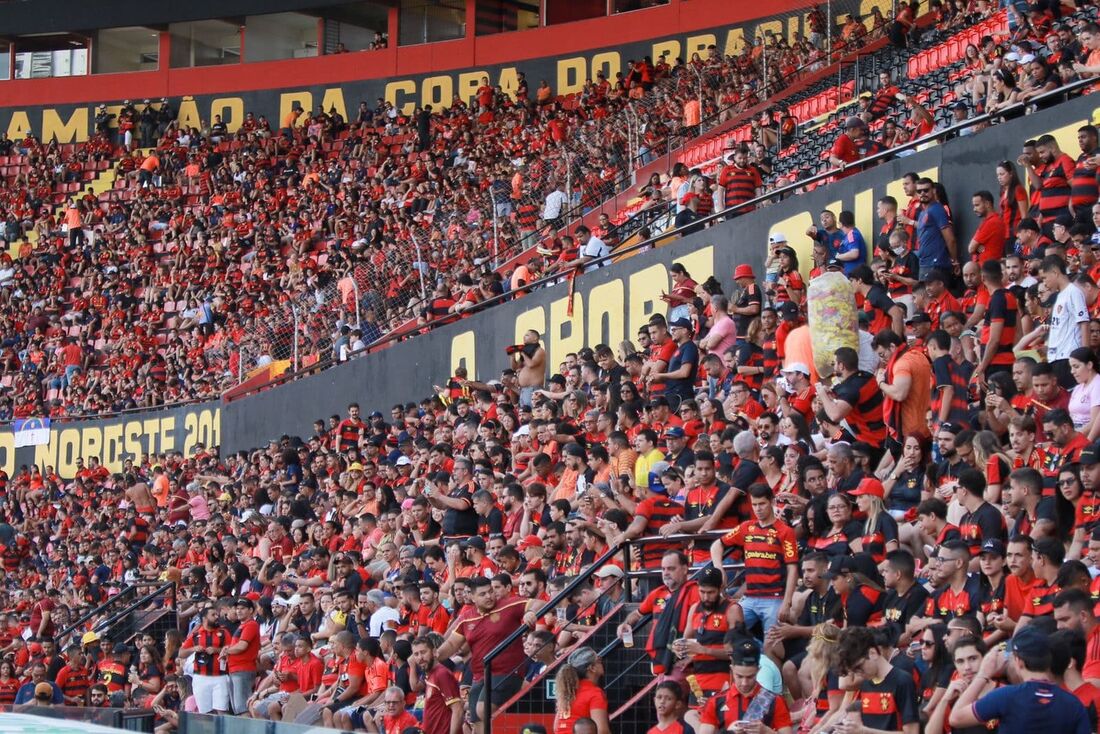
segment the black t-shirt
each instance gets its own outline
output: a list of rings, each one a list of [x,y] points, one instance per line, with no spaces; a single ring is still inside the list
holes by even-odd
[[[472,495],[469,486],[457,485],[448,494],[449,498],[465,500],[467,506],[465,510],[460,510],[448,508],[445,512],[443,520],[443,535],[449,537],[469,537],[478,533],[478,516],[472,505]]]
[[[503,514],[499,508],[493,507],[486,516],[478,515],[478,534],[486,538],[494,534],[503,534]]]
[[[891,589],[887,591],[885,603],[884,616],[887,628],[891,634],[891,641],[895,644],[912,618],[922,613],[926,605],[929,594],[925,587],[920,584],[914,584],[903,596],[899,596],[896,590]]]
[[[665,395],[677,395],[682,400],[688,400],[694,398],[694,390],[695,376],[698,370],[699,358],[698,348],[693,341],[689,340],[682,344],[678,345],[670,359],[667,369],[669,373],[674,372],[686,365],[690,365],[690,369],[686,378],[669,379],[665,383]]]
[[[742,459],[734,470],[731,478],[730,486],[742,492],[741,496],[734,502],[733,509],[740,521],[752,519],[751,504],[746,491],[752,484],[764,481],[763,476],[756,462],[746,459]]]
[[[901,732],[905,723],[919,723],[919,716],[916,685],[911,675],[895,667],[891,669],[883,679],[877,683],[870,679],[864,680],[860,687],[862,706],[861,718],[863,726],[867,728],[896,732]]]
[[[806,600],[798,621],[799,626],[812,627],[827,621],[836,621],[841,618],[839,604],[839,598],[830,583],[824,595],[812,591]]]
[[[762,299],[760,290],[754,282],[746,288],[742,289],[735,304],[738,307],[746,307],[754,303],[758,305],[762,304]],[[735,321],[736,331],[738,338],[746,338],[748,327],[758,315],[748,315],[738,314],[733,317]]]

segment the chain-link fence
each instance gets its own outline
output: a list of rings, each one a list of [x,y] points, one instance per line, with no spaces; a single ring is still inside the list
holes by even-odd
[[[576,252],[566,235],[586,213],[635,186],[634,172],[714,127],[747,124],[744,112],[786,89],[795,79],[815,73],[855,47],[841,40],[843,17],[831,2],[769,18],[768,28],[804,29],[790,37],[766,29],[735,58],[713,47],[689,58],[659,58],[643,73],[640,65],[630,66],[615,79],[594,79],[581,91],[546,105],[531,105],[521,115],[510,100],[497,99],[501,119],[514,115],[539,135],[520,133],[526,152],[508,152],[497,141],[483,142],[457,155],[418,149],[413,122],[386,130],[380,141],[394,167],[419,163],[440,168],[430,206],[404,206],[387,215],[389,239],[332,248],[318,258],[325,274],[302,277],[252,322],[239,346],[238,383],[262,369],[268,376],[342,359],[398,328],[414,330],[417,322],[438,321],[499,293],[504,279],[492,271],[511,272],[511,259],[539,246],[541,273],[563,266]],[[641,228],[670,225],[674,202],[650,206],[639,189],[607,226],[592,227],[613,246]],[[812,46],[808,64],[794,64],[794,43]],[[868,16],[865,42],[876,33]]]

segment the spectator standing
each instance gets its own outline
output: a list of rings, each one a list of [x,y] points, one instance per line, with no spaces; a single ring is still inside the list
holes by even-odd
[[[916,221],[917,238],[919,243],[918,258],[920,265],[919,279],[923,281],[932,270],[939,270],[945,273],[955,272],[958,268],[956,240],[950,217],[942,203],[937,201],[933,181],[927,177],[917,180],[916,192],[919,196],[922,209]]]
[[[228,676],[224,673],[220,657],[222,649],[230,644],[230,633],[220,625],[217,609],[211,604],[202,613],[202,620],[183,644],[178,655],[183,658],[195,654],[194,663],[193,687],[198,713],[206,713],[224,714],[230,711]]]
[[[1068,390],[1076,384],[1069,366],[1069,357],[1073,351],[1089,344],[1088,332],[1090,317],[1084,293],[1067,275],[1065,261],[1057,255],[1049,255],[1042,261],[1040,277],[1049,292],[1057,294],[1051,311],[1047,336],[1047,360],[1051,365],[1061,387]]]

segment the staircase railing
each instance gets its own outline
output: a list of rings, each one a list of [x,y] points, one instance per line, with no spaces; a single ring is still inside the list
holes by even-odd
[[[102,634],[130,615],[160,598],[165,599],[170,607],[175,607],[176,582],[142,581],[128,587],[121,592],[95,608],[86,612],[57,636],[58,646],[63,646],[65,638],[84,627],[89,620],[98,619],[91,625],[90,630]],[[142,596],[138,597],[138,590],[156,584],[156,588]]]
[[[540,616],[566,604],[575,591],[579,589],[594,577],[595,573],[612,561],[617,555],[622,554],[624,574],[623,587],[625,604],[635,602],[636,579],[659,575],[659,569],[651,568],[631,570],[631,551],[636,548],[644,549],[646,545],[654,543],[687,542],[695,540],[712,540],[727,531],[720,530],[699,534],[683,534],[664,536],[647,536],[626,541],[621,545],[609,548],[580,574],[572,578],[563,588],[544,603],[540,610]],[[488,653],[484,660],[484,687],[488,701],[492,700],[495,677],[491,663],[529,631],[527,626],[520,626]],[[524,693],[531,690],[531,686],[527,686],[491,716],[487,715],[484,722],[484,734],[491,734],[493,716],[509,713],[508,707]],[[592,640],[602,631],[606,631],[616,618],[614,612],[603,616],[598,624],[584,636],[584,640]],[[643,647],[638,647],[638,658],[629,664],[627,670],[605,685],[609,688],[642,661],[648,660]],[[545,680],[561,666],[568,656],[561,653],[541,674],[539,680]],[[601,649],[600,656],[604,658],[621,647],[621,640],[616,636]],[[651,621],[652,615],[646,614],[631,628],[638,631]],[[695,579],[702,570],[710,566],[710,562],[694,567],[691,579]],[[726,569],[740,569],[741,564],[725,564]],[[624,604],[618,604],[614,611],[621,611]],[[513,676],[516,671],[510,671],[505,677]],[[570,650],[581,643],[575,641]]]

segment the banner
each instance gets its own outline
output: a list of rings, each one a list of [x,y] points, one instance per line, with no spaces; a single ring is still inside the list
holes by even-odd
[[[12,426],[15,436],[14,448],[45,445],[50,442],[50,418],[30,418],[22,420],[13,421]]]

